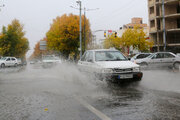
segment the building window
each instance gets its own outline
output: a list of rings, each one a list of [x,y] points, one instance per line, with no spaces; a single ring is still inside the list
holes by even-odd
[[[180,13],[180,5],[178,3],[177,9],[177,13]]]
[[[153,19],[150,23],[150,27],[152,28],[155,27],[155,21]]]
[[[150,7],[150,14],[154,14],[154,7]]]
[[[177,27],[180,28],[180,19],[177,19]]]

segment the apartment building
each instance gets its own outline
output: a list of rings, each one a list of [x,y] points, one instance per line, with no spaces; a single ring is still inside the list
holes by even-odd
[[[148,0],[149,19],[150,31],[150,37],[154,42],[155,45],[154,46],[153,50],[156,51],[163,51],[165,47],[166,49],[166,51],[170,51],[175,52],[175,53],[180,52],[180,1],[178,0]],[[163,9],[164,7],[164,11]],[[164,23],[163,21],[164,19]]]

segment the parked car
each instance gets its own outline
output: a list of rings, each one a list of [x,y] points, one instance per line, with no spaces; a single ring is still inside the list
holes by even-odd
[[[135,55],[131,58],[132,63],[133,62],[135,62],[137,60],[145,58],[151,55],[153,53],[139,53]]]
[[[89,50],[85,52],[81,59],[81,60],[78,61],[78,66],[82,72],[83,71],[90,73],[95,74],[98,78],[103,79],[115,81],[120,80],[125,80],[129,79],[134,80],[141,80],[143,74],[140,70],[140,66],[128,60],[120,51],[113,49],[101,49],[97,50]]]
[[[18,64],[18,62],[16,58],[14,57],[4,57],[0,59],[0,64],[1,68],[12,66],[17,66]]]
[[[173,67],[177,69],[179,69],[180,65],[180,57],[174,54],[175,53],[167,52],[157,52],[152,54],[146,58],[138,60],[136,60],[136,63],[142,66],[148,67],[146,66],[155,67]]]

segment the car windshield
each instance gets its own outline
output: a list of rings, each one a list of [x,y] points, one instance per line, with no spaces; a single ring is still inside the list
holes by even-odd
[[[7,58],[8,57],[5,57],[1,58],[1,60],[6,60]]]
[[[95,60],[98,61],[124,61],[128,60],[123,54],[118,51],[96,51],[95,54]]]
[[[145,58],[151,58],[155,55],[153,54],[152,54],[147,57]]]

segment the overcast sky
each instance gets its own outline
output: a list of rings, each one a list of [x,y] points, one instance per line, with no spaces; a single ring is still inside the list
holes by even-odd
[[[2,25],[6,25],[10,23],[15,18],[19,20],[23,25],[24,23],[24,29],[26,32],[26,36],[29,40],[30,44],[30,49],[28,53],[28,57],[33,51],[33,49],[37,41],[38,41],[44,37],[46,33],[49,29],[53,19],[66,13],[68,14],[71,13],[79,15],[79,11],[70,7],[71,6],[77,7],[78,9],[78,5],[76,4],[76,0],[0,0],[0,5],[5,4],[5,7],[1,8],[0,15],[0,28],[2,28]],[[119,29],[119,27],[120,27],[131,22],[131,18],[134,17],[142,17],[144,22],[144,23],[148,23],[148,17],[147,0],[82,0],[82,8],[86,7],[88,9],[94,9],[99,8],[99,10],[86,12],[87,18],[90,20],[91,26],[92,31],[105,29],[106,30],[110,29],[115,30]],[[100,36],[98,37],[100,38],[104,35]]]

